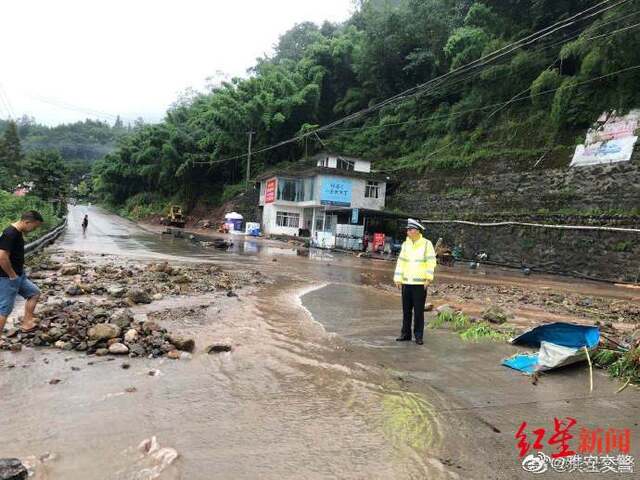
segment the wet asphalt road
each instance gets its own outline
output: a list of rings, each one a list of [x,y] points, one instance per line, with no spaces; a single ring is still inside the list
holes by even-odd
[[[214,262],[224,266],[256,269],[275,278],[277,282],[239,303],[208,299],[201,319],[177,319],[170,327],[196,337],[201,344],[223,338],[237,346],[233,353],[213,358],[198,352],[190,362],[138,360],[125,372],[106,360],[87,367],[87,356],[44,350],[0,354],[0,392],[7,415],[0,415],[0,437],[9,439],[1,456],[36,457],[49,450],[60,458],[37,469],[39,478],[144,478],[145,467],[132,449],[139,441],[152,435],[180,452],[182,458],[160,478],[463,478],[531,478],[520,466],[514,435],[522,421],[552,431],[554,417],[572,416],[579,422],[573,431],[578,436],[580,427],[632,429],[632,453],[638,458],[640,403],[637,389],[630,388],[616,395],[618,385],[596,370],[594,392],[589,394],[587,370],[581,365],[543,376],[536,386],[526,377],[499,365],[502,359],[518,350],[508,345],[462,343],[453,333],[430,331],[424,347],[394,342],[400,323],[398,294],[370,286],[389,277],[393,265],[320,252],[305,256],[289,246],[241,238],[228,253],[204,248],[185,240],[149,233],[129,222],[92,207],[72,208],[68,230],[58,245],[66,251],[81,251],[99,261],[112,255],[138,260],[166,259],[177,262]],[[91,219],[86,237],[81,235],[80,222],[85,210]],[[579,478],[574,474],[548,474],[540,478]],[[47,383],[53,375],[64,379],[56,388]],[[151,378],[147,371],[158,369],[162,374]],[[1,368],[10,361],[16,368]],[[123,393],[133,385],[136,393]],[[566,282],[550,278],[549,284]],[[69,372],[71,364],[82,370]],[[575,288],[593,288],[587,283]]]

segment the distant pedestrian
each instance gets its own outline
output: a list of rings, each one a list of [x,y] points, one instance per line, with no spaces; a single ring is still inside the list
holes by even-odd
[[[31,210],[22,214],[21,219],[5,229],[0,236],[0,336],[2,332],[8,317],[12,312],[17,294],[26,299],[24,314],[21,327],[22,331],[26,333],[35,330],[36,326],[34,318],[34,313],[39,297],[40,291],[37,286],[30,281],[24,273],[24,239],[23,234],[31,232],[41,226],[43,219],[39,212]]]
[[[88,226],[89,221],[88,220],[88,215],[85,215],[83,220],[82,222],[82,226],[83,234],[85,234]]]
[[[425,227],[415,220],[409,219],[407,225],[407,238],[401,248],[394,275],[394,282],[397,287],[402,289],[402,296],[403,318],[401,335],[396,341],[412,341],[412,312],[413,314],[413,335],[417,344],[423,345],[424,323],[424,311],[428,286],[433,282],[436,263],[436,256],[434,248],[431,242],[422,236]]]

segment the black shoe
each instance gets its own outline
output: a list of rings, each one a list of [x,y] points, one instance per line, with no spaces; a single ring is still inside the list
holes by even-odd
[[[422,338],[416,338],[415,343],[419,345],[423,345],[423,343],[424,343]]]
[[[410,341],[412,340],[411,337],[407,337],[401,336],[396,339],[396,341],[401,342]]]

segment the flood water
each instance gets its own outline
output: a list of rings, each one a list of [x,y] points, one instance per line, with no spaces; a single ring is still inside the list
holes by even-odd
[[[400,325],[399,295],[374,285],[389,281],[393,265],[322,252],[303,256],[293,247],[239,237],[229,251],[204,248],[190,241],[147,231],[94,207],[72,207],[67,231],[56,246],[68,251],[79,251],[105,262],[103,254],[142,260],[166,259],[177,262],[214,262],[228,268],[245,268],[259,271],[276,280],[253,295],[240,294],[239,299],[213,295],[202,301],[196,318],[176,316],[164,326],[196,338],[197,350],[191,360],[108,359],[46,349],[0,352],[0,439],[0,457],[17,457],[37,464],[35,478],[66,479],[145,479],[149,478],[188,479],[350,479],[527,478],[518,462],[513,435],[522,420],[549,423],[554,416],[579,413],[584,422],[597,421],[606,411],[608,422],[629,423],[629,418],[640,418],[636,391],[614,394],[617,387],[602,374],[595,374],[596,393],[586,392],[583,372],[565,371],[535,387],[526,379],[498,365],[501,358],[516,351],[509,345],[470,345],[445,332],[429,332],[424,347],[393,342]],[[181,457],[166,470],[138,453],[135,446],[154,435],[162,446],[175,448]],[[231,343],[233,352],[207,356],[201,349],[213,342]],[[83,238],[79,224],[85,212],[89,214],[88,234]],[[48,451],[55,457],[45,462],[37,460]],[[57,386],[48,384],[53,377],[62,380]],[[131,367],[125,370],[120,367],[125,360]]]

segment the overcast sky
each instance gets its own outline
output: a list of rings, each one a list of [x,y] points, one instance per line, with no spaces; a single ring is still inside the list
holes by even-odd
[[[202,89],[206,78],[222,72],[230,76],[244,76],[257,57],[270,53],[279,36],[295,24],[304,21],[344,21],[353,10],[353,0],[21,0],[3,2],[0,21],[0,118],[6,118],[8,108],[2,96],[4,90],[14,117],[30,114],[39,122],[53,125],[91,118],[113,121],[112,115],[120,114],[126,122],[141,116],[147,121],[158,121],[180,92],[189,87]]]

